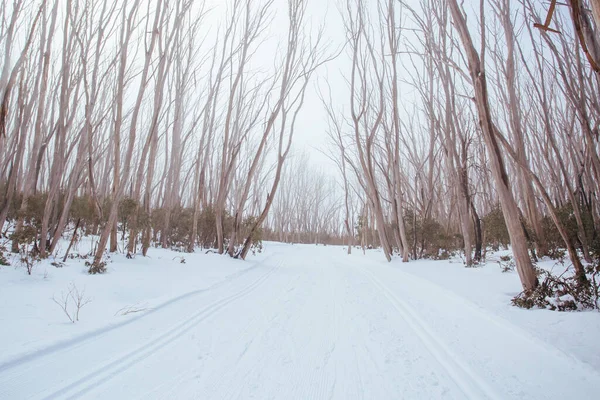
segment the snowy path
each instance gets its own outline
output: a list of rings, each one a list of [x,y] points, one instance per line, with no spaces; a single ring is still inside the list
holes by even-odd
[[[28,357],[9,361],[0,359],[0,399],[90,398],[107,399],[425,399],[589,399],[598,398],[600,375],[593,368],[530,335],[508,321],[485,312],[473,303],[398,267],[358,257],[349,258],[330,248],[289,246],[252,267],[241,271],[206,289],[191,293],[119,326],[55,345]]]

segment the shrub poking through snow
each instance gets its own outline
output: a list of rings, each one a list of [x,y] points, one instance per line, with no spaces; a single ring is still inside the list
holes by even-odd
[[[107,270],[107,263],[110,258],[110,256],[106,254],[103,257],[102,261],[96,263],[88,261],[85,262],[85,266],[88,267],[88,273],[93,275],[98,274],[102,274],[106,272]]]
[[[518,307],[529,309],[534,308],[541,308],[560,311],[573,311],[591,309],[600,310],[600,267],[590,267],[587,272],[588,282],[581,282],[575,275],[567,275],[567,271],[558,276],[552,274],[551,272],[542,270],[539,275],[540,283],[534,291],[528,294],[523,291],[512,299],[512,304]]]
[[[9,266],[10,264],[10,263],[4,255],[4,250],[2,249],[0,249],[0,266]]]
[[[515,271],[516,266],[514,261],[510,255],[506,255],[504,256],[500,256],[498,263],[499,264],[501,268],[503,273],[511,272]]]
[[[61,292],[60,300],[53,296],[53,301],[62,309],[64,313],[72,323],[79,321],[79,315],[82,308],[91,302],[91,299],[85,295],[85,289],[80,291],[74,283],[70,283],[67,292]]]
[[[88,268],[88,273],[93,275],[96,274],[101,274],[105,273],[107,269],[106,267],[107,263],[103,261],[96,263],[86,261],[85,264]]]
[[[20,250],[19,257],[19,261],[21,265],[25,267],[28,275],[31,275],[33,270],[34,266],[41,261],[39,254],[33,250],[28,250],[24,244]]]

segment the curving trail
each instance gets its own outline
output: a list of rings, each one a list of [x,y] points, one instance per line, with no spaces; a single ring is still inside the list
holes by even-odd
[[[596,399],[600,385],[600,375],[588,366],[537,340],[508,322],[485,313],[474,304],[399,268],[358,257],[346,257],[337,249],[323,247],[281,246],[280,251],[264,261],[207,289],[186,294],[126,323],[13,360],[0,360],[0,399],[415,399]],[[559,375],[569,370],[568,378]]]

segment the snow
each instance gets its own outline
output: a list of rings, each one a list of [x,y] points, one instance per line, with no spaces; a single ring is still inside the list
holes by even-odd
[[[148,256],[129,260],[114,254],[105,275],[89,276],[82,260],[69,260],[63,268],[57,268],[44,261],[28,277],[23,267],[0,267],[0,399],[88,398],[93,399],[325,399],[597,399],[600,391],[600,313],[523,310],[510,306],[510,299],[521,290],[516,273],[505,273],[493,262],[481,268],[465,268],[458,262],[440,261],[386,262],[378,250],[346,254],[342,247],[267,243],[264,252],[244,262],[213,254],[186,254],[152,248]],[[71,323],[51,298],[59,298],[71,283],[93,300],[81,310],[79,322]]]

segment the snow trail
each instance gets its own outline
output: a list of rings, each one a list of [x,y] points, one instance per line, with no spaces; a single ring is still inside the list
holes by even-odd
[[[62,343],[18,359],[0,360],[0,399],[199,399],[525,399],[562,399],[566,398],[594,399],[600,386],[600,375],[593,369],[529,335],[509,322],[486,312],[462,297],[426,280],[404,271],[400,263],[387,264],[359,255],[346,256],[336,247],[272,245],[275,254],[205,289],[186,293],[146,314],[77,339],[72,344]]]
[[[31,394],[32,398],[79,398],[89,390],[109,380],[119,373],[133,366],[148,357],[155,351],[169,344],[210,316],[219,311],[228,304],[245,296],[262,284],[275,272],[276,266],[265,267],[263,262],[238,273],[208,288],[183,295],[167,302],[153,311],[156,315],[143,315],[135,317],[134,321],[141,319],[136,325],[130,321],[86,335],[70,344],[61,343],[41,351],[38,355],[32,354],[14,361],[4,363],[0,375],[0,399],[21,398],[20,391],[35,391],[38,383],[49,384],[50,388]],[[254,271],[260,271],[259,277],[240,290],[233,290],[232,294],[210,303],[199,311],[189,314],[185,313],[170,321],[164,317],[169,314],[169,306],[180,306],[185,310],[198,295],[206,295],[218,289],[240,283],[235,279],[245,275],[249,275]],[[148,339],[139,345],[133,336],[125,335],[136,331],[142,323],[148,328]],[[170,323],[163,332],[154,333],[156,325]],[[60,369],[51,368],[56,362],[60,362]],[[32,387],[30,379],[35,379],[37,384]],[[102,353],[113,354],[112,359]],[[90,368],[81,368],[82,363]],[[19,386],[19,381],[23,381],[23,386]],[[186,310],[193,312],[193,307]]]
[[[385,296],[393,305],[402,317],[409,325],[435,358],[444,368],[448,374],[457,384],[468,398],[473,399],[490,399],[499,400],[502,398],[456,354],[444,344],[408,304],[403,301],[390,290],[378,279],[370,272],[370,271],[364,270],[365,274],[371,281]]]
[[[468,371],[477,371],[477,383],[485,385],[488,396],[497,393],[500,398],[565,398],[592,399],[597,397],[597,390],[600,386],[600,373],[578,359],[537,338],[500,316],[488,312],[462,297],[425,279],[404,271],[401,265],[385,265],[362,261],[363,271],[378,281],[382,291],[404,305],[437,340],[444,349]],[[563,382],[565,370],[569,370],[570,385]],[[534,313],[536,310],[520,311]]]
[[[58,351],[63,351],[73,347],[78,346],[116,329],[122,328],[133,323],[141,318],[144,318],[151,314],[155,313],[176,303],[197,295],[217,289],[253,270],[265,264],[274,254],[263,261],[228,276],[223,280],[215,283],[207,287],[184,293],[178,296],[156,305],[123,321],[106,326],[101,328],[51,345],[31,352],[14,356],[9,359],[4,361],[0,361],[0,374],[5,370],[14,368],[24,363],[30,362]]]

